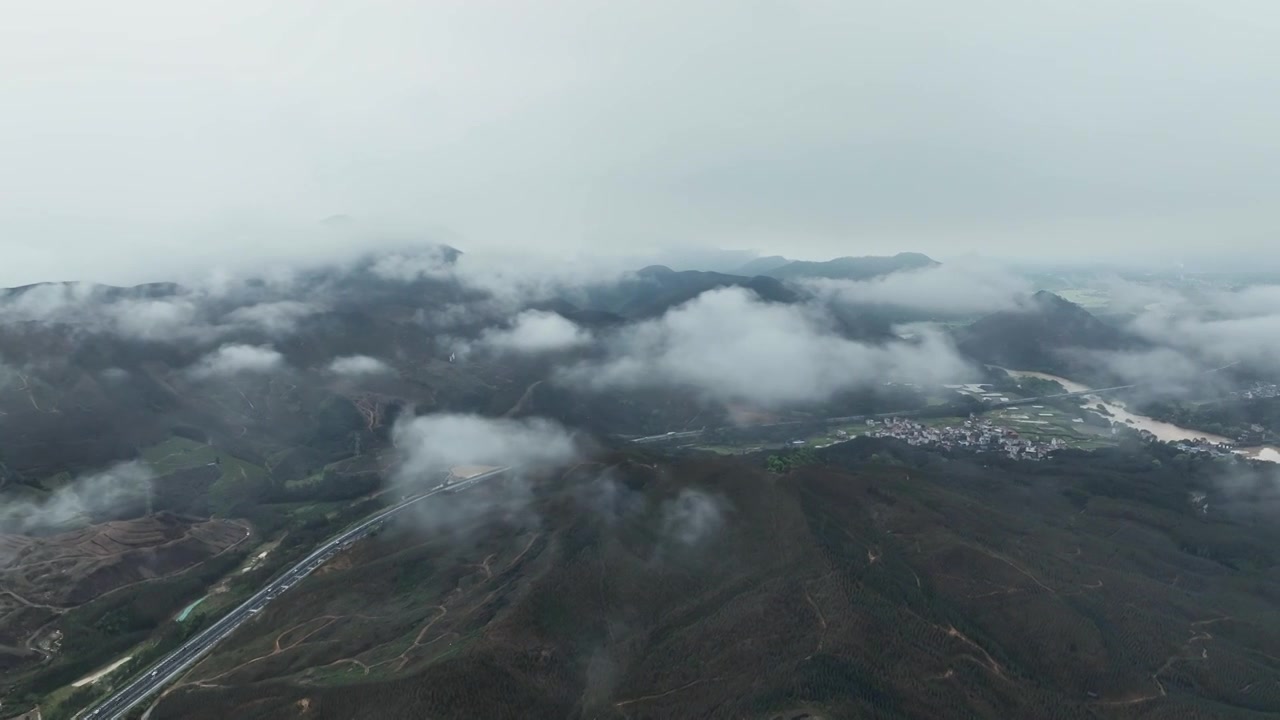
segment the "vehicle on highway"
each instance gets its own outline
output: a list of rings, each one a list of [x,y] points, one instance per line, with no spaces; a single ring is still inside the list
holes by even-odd
[[[129,683],[81,717],[87,720],[109,719],[118,720],[138,704],[155,693],[172,679],[188,668],[219,642],[230,635],[250,617],[260,613],[266,604],[338,553],[383,524],[386,520],[407,507],[443,491],[437,488],[406,499],[330,540],[243,603],[157,663],[153,669]],[[458,485],[457,489],[469,487],[481,480],[505,472],[508,468],[501,468]]]

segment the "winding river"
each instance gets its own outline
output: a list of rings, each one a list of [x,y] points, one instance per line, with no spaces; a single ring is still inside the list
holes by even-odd
[[[1167,442],[1187,441],[1200,438],[1217,443],[1228,443],[1232,442],[1229,438],[1205,432],[1186,428],[1132,412],[1121,403],[1108,401],[1098,396],[1084,395],[1090,407],[1102,406],[1111,415],[1110,420],[1132,428],[1149,431],[1159,440]],[[1030,371],[1006,370],[1013,377],[1031,377],[1058,382],[1069,392],[1085,392],[1092,389],[1083,384],[1060,377],[1044,373]],[[1269,446],[1237,448],[1235,452],[1255,459],[1280,463],[1280,449]]]

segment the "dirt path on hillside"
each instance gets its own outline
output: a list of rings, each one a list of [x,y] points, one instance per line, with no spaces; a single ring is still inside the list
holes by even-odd
[[[518,413],[525,412],[532,403],[532,397],[534,392],[544,381],[538,380],[529,385],[515,404],[507,411],[503,415],[503,417],[512,417]]]
[[[615,704],[615,708],[621,708],[628,705],[659,699],[691,688],[703,684],[723,680],[722,676],[696,680],[680,687],[660,693],[617,702]]]

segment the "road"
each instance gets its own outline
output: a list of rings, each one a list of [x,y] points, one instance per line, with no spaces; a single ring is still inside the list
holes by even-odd
[[[117,692],[80,716],[81,720],[116,720],[194,665],[200,658],[264,608],[268,604],[339,552],[370,533],[382,522],[415,504],[440,493],[463,490],[511,469],[502,467],[465,480],[438,486],[429,491],[408,498],[332,538],[209,627],[157,662]]]

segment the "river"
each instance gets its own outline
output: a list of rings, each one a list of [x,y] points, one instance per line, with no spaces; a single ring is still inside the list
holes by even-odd
[[[1232,443],[1229,438],[1201,431],[1186,428],[1132,412],[1125,407],[1123,403],[1108,401],[1094,395],[1084,396],[1091,408],[1100,405],[1111,414],[1110,420],[1131,428],[1149,431],[1159,440],[1167,442],[1187,441],[1200,438],[1217,443]],[[1086,392],[1092,388],[1083,384],[1060,377],[1044,373],[1030,371],[1006,370],[1013,377],[1031,377],[1058,382],[1069,392]],[[1237,448],[1235,452],[1255,459],[1280,463],[1280,449],[1268,446]]]

